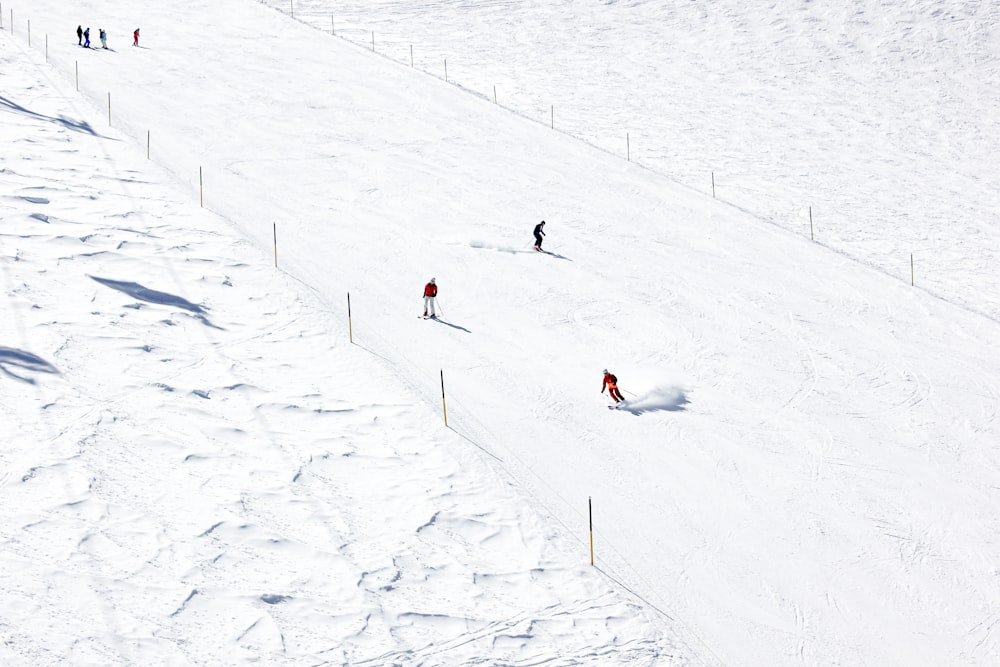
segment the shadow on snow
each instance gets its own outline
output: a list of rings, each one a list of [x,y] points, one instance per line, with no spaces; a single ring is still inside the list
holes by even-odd
[[[32,111],[16,103],[4,96],[0,95],[0,109],[5,108],[14,112],[24,114],[32,118],[61,125],[70,130],[85,133],[94,136],[99,136],[91,127],[89,124],[83,121],[76,121],[63,117],[56,118]]]
[[[0,372],[17,380],[31,384],[36,384],[34,379],[20,375],[11,369],[16,369],[21,372],[25,371],[39,373],[58,374],[58,370],[53,365],[34,354],[13,348],[0,347]]]
[[[447,326],[469,333],[471,333],[471,331],[461,326],[451,323],[440,318],[428,318],[434,321]]]
[[[535,250],[518,249],[508,246],[502,246],[489,244],[482,241],[475,240],[470,242],[469,246],[473,248],[491,250],[513,254],[536,254],[541,253],[553,257],[569,261],[574,261],[567,257],[544,249],[539,251]]]
[[[154,290],[133,282],[119,281],[90,276],[95,281],[101,284],[124,293],[138,300],[150,303],[180,308],[193,313],[205,324],[214,328],[218,328],[205,317],[206,309],[199,305],[192,303],[181,297],[167,293]]]

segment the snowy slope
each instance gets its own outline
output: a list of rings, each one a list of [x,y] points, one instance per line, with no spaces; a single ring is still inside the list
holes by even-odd
[[[481,656],[518,665],[544,659],[553,664],[701,664],[661,619],[588,565],[581,535],[573,535],[544,515],[457,434],[443,428],[431,400],[412,391],[379,357],[348,343],[346,329],[312,291],[272,267],[269,258],[239,239],[227,222],[205,211],[122,133],[108,127],[68,88],[3,34],[4,128],[0,243],[7,308],[0,354],[0,498],[1,663],[5,665],[354,664],[476,664]]]
[[[763,3],[723,0],[703,2],[520,0],[442,4],[436,1],[267,0],[268,5],[301,21],[370,48],[373,32],[377,52],[408,65],[412,54],[415,67],[442,77],[446,59],[450,80],[533,119],[579,137],[708,194],[713,189],[721,199],[804,237],[810,234],[809,206],[816,240],[908,282],[910,253],[914,253],[920,287],[996,319],[1000,317],[999,239],[1000,179],[990,165],[1000,146],[993,110],[1000,99],[1000,5],[993,2],[948,2],[941,0],[854,0],[820,3],[797,0]]]
[[[4,400],[11,437],[25,437],[5,466],[5,547],[19,608],[2,618],[12,659],[144,662],[330,661],[335,664],[673,664],[991,664],[1000,649],[991,631],[996,611],[998,332],[989,295],[971,273],[952,274],[955,291],[914,289],[860,251],[837,252],[765,221],[750,183],[737,207],[529,119],[422,72],[246,1],[141,6],[142,50],[120,39],[141,22],[110,3],[92,2],[71,10],[111,26],[113,54],[50,44],[47,66],[36,37],[81,21],[53,0],[32,3],[33,47],[5,32],[4,90],[16,90],[4,156],[5,213],[18,224],[3,247],[9,294],[17,295],[8,359],[37,355],[30,386],[8,361]],[[21,629],[28,617],[71,618],[103,600],[104,619],[83,617],[58,638]],[[597,393],[603,366],[618,373],[631,409],[609,413]],[[419,289],[435,275],[446,322],[419,321]],[[831,138],[818,162],[839,165],[858,185],[871,180]],[[599,572],[589,568],[586,551],[587,497],[594,498]],[[913,199],[937,168],[917,166],[902,179]],[[551,256],[530,251],[530,228],[544,217]],[[824,117],[796,120],[809,136],[830,136]],[[996,246],[966,247],[970,262],[986,267]],[[440,372],[447,381],[449,430],[440,424]],[[547,19],[569,31],[574,14],[549,8]],[[345,296],[351,291],[354,346],[347,344]],[[990,107],[971,104],[963,121],[973,127]],[[170,295],[143,301],[132,282]],[[197,208],[199,166],[204,173],[206,213]],[[660,18],[653,4],[628,5],[647,19]],[[773,127],[766,142],[795,151]],[[744,104],[769,119],[768,100]],[[880,165],[879,178],[897,178],[896,167]],[[538,39],[512,40],[528,55]],[[437,12],[461,20],[465,5]],[[280,272],[271,267],[276,228]]]

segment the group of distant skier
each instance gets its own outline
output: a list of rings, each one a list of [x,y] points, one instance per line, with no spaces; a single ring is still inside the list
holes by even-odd
[[[83,29],[82,25],[78,25],[77,31],[78,41],[78,45],[87,48],[91,48],[90,35],[90,28]],[[108,49],[107,40],[107,33],[103,28],[99,28],[99,37],[103,49]],[[133,46],[139,46],[139,27],[133,32]]]
[[[424,306],[423,319],[437,319],[436,299],[439,289],[433,276],[425,286],[423,292]],[[623,404],[625,400],[618,386],[618,381],[615,375],[604,368],[601,394],[607,389],[609,395],[612,399],[616,408]],[[542,242],[545,235],[544,228],[546,221],[542,221],[534,227],[533,234],[535,242],[534,250],[541,251]]]

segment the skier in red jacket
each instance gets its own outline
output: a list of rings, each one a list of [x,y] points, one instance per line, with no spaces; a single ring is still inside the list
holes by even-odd
[[[604,374],[601,392],[602,394],[606,387],[610,396],[614,399],[616,404],[624,400],[617,386],[617,377],[609,372],[607,369],[602,370]]]
[[[428,310],[430,313],[429,317],[436,318],[437,316],[435,312],[435,299],[437,295],[438,287],[437,289],[435,278],[431,278],[429,282],[425,285],[424,292],[424,301],[425,309],[423,315],[424,317],[428,317]]]

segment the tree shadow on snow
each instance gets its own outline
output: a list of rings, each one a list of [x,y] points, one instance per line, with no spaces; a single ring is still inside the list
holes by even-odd
[[[0,372],[14,379],[30,384],[36,384],[34,379],[18,374],[20,372],[58,374],[58,370],[53,365],[34,354],[13,348],[0,347]],[[13,372],[15,368],[19,372]]]
[[[0,109],[5,108],[13,112],[24,114],[32,118],[61,125],[70,130],[85,133],[94,136],[100,136],[91,127],[89,124],[83,121],[76,121],[63,117],[56,118],[32,111],[16,103],[4,96],[0,95]]]
[[[192,303],[181,297],[167,293],[153,290],[134,282],[117,281],[93,276],[89,276],[95,281],[101,284],[124,293],[138,300],[156,304],[180,308],[191,312],[206,325],[214,328],[221,329],[210,322],[205,316],[206,309],[199,305]]]

